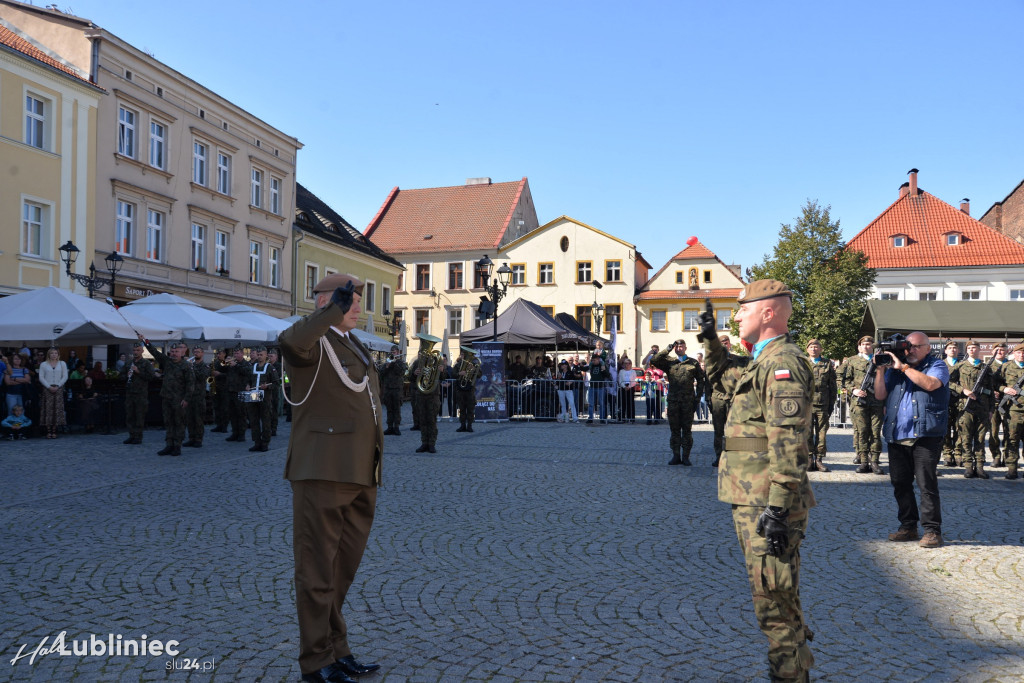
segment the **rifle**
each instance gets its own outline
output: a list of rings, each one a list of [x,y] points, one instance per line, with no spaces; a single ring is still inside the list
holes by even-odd
[[[873,394],[874,377],[876,369],[876,366],[873,360],[870,360],[864,378],[859,389],[868,393],[869,388]],[[859,406],[864,407],[868,405],[869,401],[868,396],[857,397],[857,402]]]
[[[1013,385],[1013,389],[1017,391],[1017,395],[1004,394],[997,407],[997,409],[1004,417],[1008,417],[1008,415],[1011,405],[1015,405],[1021,400],[1021,392],[1024,387],[1024,374],[1022,374]]]
[[[994,355],[982,366],[977,379],[970,392],[976,395],[980,392],[986,392],[991,393],[991,389],[985,390],[983,386],[991,370],[991,365],[994,359]],[[971,402],[973,399],[969,397],[964,405],[963,410],[968,410]]]

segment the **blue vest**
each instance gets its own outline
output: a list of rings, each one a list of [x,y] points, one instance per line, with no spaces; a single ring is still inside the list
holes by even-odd
[[[886,400],[886,411],[883,429],[883,435],[887,442],[893,442],[898,408],[906,393],[912,391],[910,398],[913,410],[913,438],[940,437],[945,436],[948,418],[949,387],[948,383],[931,392],[923,390],[904,375],[901,381],[897,383],[889,393]],[[929,353],[915,369],[925,373],[934,366],[945,362]],[[891,369],[886,372],[896,372]]]

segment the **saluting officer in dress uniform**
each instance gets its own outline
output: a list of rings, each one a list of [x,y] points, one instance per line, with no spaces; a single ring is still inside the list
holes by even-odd
[[[166,429],[165,439],[166,447],[156,454],[161,455],[180,456],[186,429],[186,413],[189,399],[194,391],[194,377],[191,365],[183,358],[188,346],[183,342],[172,342],[169,346],[169,354],[164,354],[147,342],[146,348],[161,365],[162,371],[162,379],[161,392],[163,421]]]
[[[993,408],[991,414],[989,436],[989,449],[993,459],[992,467],[1003,467],[1005,463],[1001,450],[1001,431],[1005,424],[1004,418],[999,411]],[[1006,359],[1006,344],[1000,343],[993,347],[992,351],[993,355],[991,366],[991,371],[994,378],[998,378]],[[993,395],[993,407],[997,405],[1001,397],[997,390]]]
[[[948,413],[947,432],[943,443],[942,454],[946,466],[958,466],[963,464],[963,455],[959,449],[959,433],[958,428],[959,414],[956,400],[952,398],[949,402]],[[950,340],[946,343],[944,351],[945,355],[944,361],[950,374],[958,363],[959,348],[955,341]]]
[[[468,432],[474,432],[472,426],[475,419],[476,393],[476,379],[480,373],[480,360],[473,355],[470,362],[476,369],[476,377],[467,377],[467,371],[462,368],[465,355],[460,355],[455,367],[458,371],[455,377],[456,402],[461,426],[455,431]],[[463,351],[471,351],[473,350],[462,346]]]
[[[1024,438],[1024,398],[1019,398],[1010,404],[1008,414],[1005,418],[1007,429],[1007,435],[1004,445],[1005,460],[1007,468],[1005,479],[1018,479],[1018,467],[1020,452],[1020,445]],[[1024,387],[1019,388],[1015,386],[1024,374],[1024,342],[1015,346],[1012,351],[1012,359],[1002,365],[999,378],[1000,392],[1012,397],[1019,397]]]
[[[718,499],[731,504],[734,524],[744,555],[756,616],[762,632],[770,639],[768,656],[771,680],[807,681],[814,660],[807,642],[812,637],[804,622],[799,593],[800,545],[806,529],[808,509],[816,504],[806,473],[809,458],[808,435],[811,420],[812,376],[804,355],[788,336],[788,320],[792,312],[791,293],[784,283],[772,279],[752,282],[737,297],[741,306],[735,316],[741,338],[753,345],[752,359],[738,379],[725,430],[725,447],[718,475]]]
[[[189,440],[182,445],[186,447],[201,447],[204,437],[208,382],[211,370],[210,366],[203,360],[205,350],[200,346],[196,345],[193,349],[192,369],[194,376],[193,392],[189,398],[187,421]]]
[[[265,346],[260,345],[252,349],[255,359],[251,366],[251,374],[247,381],[245,391],[256,390],[264,391],[262,400],[246,403],[249,423],[254,444],[249,450],[255,452],[268,452],[271,435],[273,406],[272,401],[272,386],[276,383],[278,378],[276,369],[268,360],[268,353]]]
[[[692,465],[689,456],[692,446],[692,424],[694,413],[699,403],[699,397],[703,395],[706,376],[696,359],[690,358],[686,355],[686,342],[679,338],[671,347],[660,351],[651,361],[651,365],[663,371],[669,383],[668,402],[668,419],[670,431],[670,446],[673,455],[668,465]],[[674,360],[669,358],[669,353],[674,350],[678,358]]]
[[[246,389],[251,373],[251,364],[245,360],[241,346],[236,346],[232,352],[232,357],[227,361],[228,367],[227,377],[224,384],[229,396],[229,410],[232,434],[225,441],[244,441],[247,421],[247,411],[245,406],[239,398],[239,393]]]
[[[129,444],[141,444],[148,407],[149,383],[156,376],[156,372],[150,360],[143,357],[144,344],[141,340],[133,344],[132,352],[133,356],[129,363],[126,373],[125,416],[128,438],[122,443]]]
[[[858,342],[858,355],[849,357],[844,360],[840,373],[842,387],[849,399],[850,412],[854,431],[854,444],[856,455],[855,464],[859,464],[857,473],[874,473],[880,475],[885,474],[880,465],[881,441],[881,431],[884,413],[884,403],[875,398],[873,380],[869,381],[866,389],[861,389],[869,368],[876,372],[871,363],[874,340],[872,336],[862,336]]]
[[[949,387],[952,395],[958,397],[959,421],[959,446],[964,458],[964,477],[988,479],[989,475],[984,469],[984,437],[990,425],[990,413],[993,407],[993,388],[998,384],[991,370],[978,388],[977,392],[973,391],[984,366],[983,361],[978,357],[980,349],[978,343],[973,340],[968,340],[966,347],[967,356],[950,372]]]
[[[229,393],[226,386],[228,369],[227,359],[229,354],[229,350],[221,348],[216,350],[216,356],[211,365],[211,376],[213,380],[211,387],[211,393],[213,401],[214,422],[215,426],[210,432],[226,433],[230,420]]]
[[[827,452],[827,436],[830,418],[833,411],[838,391],[836,372],[831,360],[821,356],[822,348],[818,339],[810,339],[806,348],[811,366],[813,382],[811,445],[817,439],[816,448],[811,452],[808,471],[830,472],[823,462]]]
[[[400,346],[392,345],[388,359],[378,367],[383,393],[383,401],[387,414],[387,428],[383,433],[387,435],[400,435],[402,397],[407,365],[400,355]]]

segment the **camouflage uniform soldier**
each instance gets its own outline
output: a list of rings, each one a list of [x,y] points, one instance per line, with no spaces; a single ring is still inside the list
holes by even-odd
[[[943,442],[942,455],[944,457],[946,466],[958,466],[963,464],[963,456],[959,449],[959,439],[958,428],[959,414],[955,399],[949,402],[947,432]],[[951,373],[957,364],[959,351],[957,343],[951,340],[945,345],[945,350],[947,371]]]
[[[1005,460],[1007,468],[1006,479],[1017,479],[1020,450],[1020,445],[1024,438],[1024,399],[1018,398],[1011,401],[1008,413],[1004,417],[1007,427],[1007,434],[1004,446]],[[1010,397],[1019,397],[1024,387],[1019,388],[1015,386],[1024,376],[1024,342],[1013,347],[1012,360],[1003,363],[999,377],[1000,391]]]
[[[715,335],[715,322],[712,315],[704,313],[701,317],[702,332],[699,336],[704,339],[705,359],[708,383],[712,388],[712,419],[714,431],[714,446],[716,457],[711,466],[718,467],[724,446],[724,429],[736,384],[742,369],[750,360],[749,356],[741,356],[731,353],[731,341],[728,335],[717,336],[718,343],[714,343]],[[712,364],[712,356],[716,358]],[[716,370],[712,374],[712,366]]]
[[[204,437],[208,381],[211,369],[209,365],[203,361],[204,351],[200,346],[194,346],[193,351],[193,357],[192,368],[194,376],[193,392],[189,398],[189,403],[187,413],[187,423],[189,439],[183,446],[201,448]]]
[[[226,386],[228,367],[227,362],[228,350],[219,348],[216,353],[216,357],[211,364],[211,376],[213,380],[211,387],[215,427],[210,432],[226,433],[230,419],[229,396]]]
[[[984,438],[990,424],[990,413],[993,408],[993,389],[998,384],[992,372],[988,371],[977,392],[972,391],[986,366],[978,357],[979,345],[975,341],[969,340],[966,345],[967,357],[958,364],[950,374],[949,387],[952,395],[958,397],[959,421],[959,447],[964,459],[965,478],[976,478],[988,479],[989,475],[984,469]]]
[[[166,445],[157,455],[180,456],[186,429],[186,414],[189,399],[194,392],[194,377],[191,365],[183,358],[188,346],[183,342],[172,342],[169,347],[170,354],[164,354],[149,343],[145,346],[161,365],[162,371],[162,382],[160,394],[162,401],[162,414],[166,433],[165,437]]]
[[[125,418],[129,436],[123,443],[128,444],[141,444],[148,406],[149,382],[157,375],[151,361],[143,357],[144,345],[142,341],[133,343],[133,357],[126,372]]]
[[[849,398],[852,424],[854,429],[855,463],[859,465],[857,473],[866,473],[885,474],[880,465],[881,441],[881,431],[884,413],[884,404],[875,398],[873,377],[869,379],[866,390],[862,388],[866,375],[870,370],[874,376],[875,369],[871,361],[871,355],[874,343],[873,336],[864,336],[858,342],[858,355],[846,358],[842,365],[840,374],[842,387]]]
[[[378,371],[383,393],[383,401],[387,414],[387,428],[383,433],[387,435],[400,435],[402,396],[407,365],[400,355],[400,349],[398,345],[392,345],[389,358],[379,367]]]
[[[238,394],[244,390],[248,384],[251,372],[251,364],[245,360],[241,347],[237,347],[233,350],[231,359],[227,361],[227,375],[223,385],[228,394],[228,400],[231,429],[231,435],[225,441],[244,441],[247,424],[247,416],[245,406],[238,398]]]
[[[424,371],[422,362],[418,356],[411,370],[413,377],[413,386],[412,393],[419,394],[418,399],[414,406],[421,436],[421,446],[416,449],[417,453],[429,452],[436,453],[435,447],[437,435],[437,418],[440,407],[440,381],[435,382],[430,391],[424,392],[420,390],[418,380],[422,375]],[[423,336],[420,336],[422,347],[423,343]],[[439,365],[443,362],[439,360]]]
[[[266,347],[258,346],[253,349],[255,359],[251,366],[251,373],[247,380],[245,390],[260,390],[264,392],[262,400],[246,404],[251,431],[254,444],[249,450],[253,452],[268,452],[271,435],[274,405],[272,401],[273,393],[272,387],[277,383],[278,377],[276,368],[268,360],[268,353]]]
[[[472,426],[475,419],[476,395],[475,379],[480,376],[480,360],[471,354],[467,361],[465,353],[459,357],[455,367],[457,369],[461,368],[464,361],[468,362],[476,368],[476,377],[467,378],[467,370],[458,370],[455,381],[456,401],[459,414],[460,426],[456,431],[473,432]],[[462,347],[464,352],[475,353],[467,347]]]
[[[416,388],[416,382],[422,363],[418,355],[409,367],[407,373],[406,379],[410,384],[410,401],[412,412],[413,422],[412,431],[420,431],[420,409],[419,405],[423,396]]]
[[[275,370],[277,379],[269,388],[271,395],[272,414],[270,423],[271,425],[271,437],[276,436],[279,418],[282,412],[283,404],[283,394],[281,382],[281,378],[283,378],[283,366],[276,348],[270,348],[268,352],[267,360]]]
[[[827,436],[830,418],[835,405],[837,393],[837,377],[835,369],[830,359],[821,357],[822,348],[817,339],[812,339],[806,344],[813,378],[812,421],[811,444],[815,447],[811,453],[808,471],[830,472],[823,462],[827,453]]]
[[[672,347],[659,351],[651,361],[651,365],[663,371],[669,384],[668,401],[668,417],[670,432],[670,445],[673,456],[668,464],[690,466],[691,462],[689,456],[693,442],[691,430],[694,413],[699,403],[699,398],[704,392],[706,376],[696,359],[688,358],[686,354],[686,343],[681,339],[675,342]],[[677,353],[677,360],[670,359],[668,354],[673,350]]]
[[[1001,450],[1001,440],[1000,431],[1004,428],[1005,420],[1000,412],[994,409],[991,412],[989,435],[989,449],[993,459],[992,467],[1003,467],[1005,463]],[[1001,343],[993,347],[993,355],[991,369],[994,378],[998,379],[1006,357],[1006,345]],[[996,391],[993,396],[993,406],[997,405],[1001,397]]]
[[[804,622],[799,593],[800,546],[806,530],[808,510],[816,504],[806,473],[807,466],[813,380],[805,357],[788,336],[788,320],[792,312],[791,291],[782,283],[771,279],[752,282],[737,297],[741,306],[735,316],[741,338],[754,345],[751,360],[738,379],[725,430],[725,447],[718,477],[718,499],[732,505],[734,525],[744,554],[757,622],[770,643],[768,655],[771,681],[807,681],[814,660],[807,641],[813,639]],[[720,372],[718,355],[708,360],[714,364],[711,374]]]

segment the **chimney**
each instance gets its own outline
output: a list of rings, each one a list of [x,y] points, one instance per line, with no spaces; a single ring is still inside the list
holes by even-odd
[[[475,178],[467,178],[466,183],[467,186],[474,185],[490,185],[492,181],[490,177],[479,177]]]
[[[960,210],[967,215],[970,216],[970,207],[969,202],[970,202],[969,198],[962,198],[960,205]]]
[[[912,197],[916,197],[918,193],[918,169],[913,168],[908,172],[909,176],[909,193]]]
[[[903,198],[902,197],[907,195],[909,191],[909,182],[904,182],[899,189],[899,197]]]

